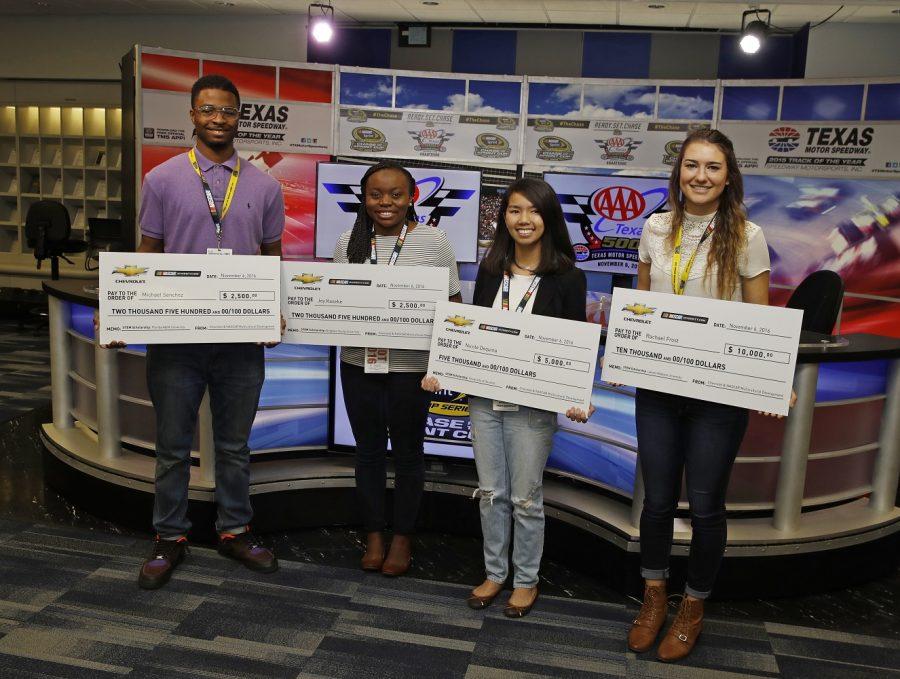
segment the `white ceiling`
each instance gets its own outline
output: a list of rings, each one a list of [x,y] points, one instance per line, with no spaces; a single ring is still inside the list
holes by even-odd
[[[400,22],[523,24],[546,26],[565,24],[650,27],[655,28],[705,28],[735,30],[740,28],[742,10],[759,7],[772,10],[772,25],[790,28],[821,21],[839,9],[830,22],[890,22],[900,24],[900,0],[860,0],[844,3],[827,1],[789,0],[750,3],[733,0],[708,0],[701,2],[682,0],[438,0],[438,5],[425,5],[422,0],[332,0],[338,22],[380,24]],[[305,0],[0,0],[0,15],[86,15],[127,14],[305,15],[309,2]]]

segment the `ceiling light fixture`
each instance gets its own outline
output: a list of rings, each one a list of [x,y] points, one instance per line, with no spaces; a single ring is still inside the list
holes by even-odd
[[[742,13],[742,17],[740,47],[744,53],[753,54],[759,51],[769,29],[771,21],[771,10],[752,9]],[[767,15],[764,21],[760,15],[761,13]]]
[[[313,3],[308,6],[308,30],[311,37],[318,43],[327,43],[332,40],[334,33],[334,9],[331,4]]]

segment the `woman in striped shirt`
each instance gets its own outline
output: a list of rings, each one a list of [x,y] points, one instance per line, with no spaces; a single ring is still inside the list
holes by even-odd
[[[362,559],[362,569],[398,577],[407,571],[411,561],[411,535],[414,531],[424,484],[423,442],[430,395],[419,386],[427,370],[428,351],[344,347],[341,352],[340,370],[345,406],[356,443],[356,489],[367,537],[366,552]],[[382,162],[369,168],[361,180],[362,200],[354,227],[338,238],[334,254],[334,262],[382,265],[447,267],[450,275],[450,301],[461,301],[459,280],[455,256],[446,233],[438,229],[419,224],[413,206],[415,181],[407,170],[395,163]],[[395,483],[392,542],[386,557],[383,534],[386,524],[385,509],[386,455],[389,436],[394,461]]]

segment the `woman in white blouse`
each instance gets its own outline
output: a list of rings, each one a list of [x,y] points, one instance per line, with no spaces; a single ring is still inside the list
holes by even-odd
[[[639,653],[650,649],[666,619],[667,584],[675,512],[681,491],[682,474],[686,479],[692,528],[692,536],[685,593],[677,615],[656,653],[661,661],[675,661],[691,652],[702,627],[703,602],[710,594],[726,545],[725,495],[730,472],[749,420],[746,409],[638,388],[636,395],[636,414],[639,460],[646,493],[640,522],[641,574],[645,581],[644,603],[628,635],[629,649]],[[638,289],[768,305],[770,261],[762,229],[748,220],[743,205],[743,183],[731,141],[718,130],[702,129],[690,133],[683,144],[669,180],[671,212],[653,215],[643,229],[639,250]]]

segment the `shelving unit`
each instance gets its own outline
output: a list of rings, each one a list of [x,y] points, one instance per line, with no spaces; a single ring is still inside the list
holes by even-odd
[[[42,199],[59,201],[68,209],[72,223],[72,238],[83,239],[89,217],[121,217],[121,108],[99,107],[7,105],[0,102],[0,261],[33,262],[24,234],[25,219],[30,205]]]

